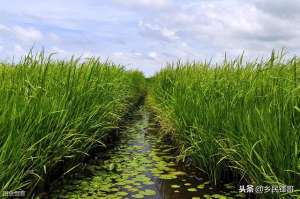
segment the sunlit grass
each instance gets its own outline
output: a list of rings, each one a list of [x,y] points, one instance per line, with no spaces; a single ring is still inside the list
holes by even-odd
[[[292,185],[299,188],[300,184],[300,109],[299,101],[300,93],[300,61],[295,58],[284,61],[283,56],[272,53],[271,58],[267,61],[244,63],[241,58],[213,66],[206,63],[183,63],[171,64],[152,79],[152,85],[149,92],[148,103],[154,110],[162,129],[173,136],[181,148],[181,159],[189,155],[204,172],[215,182],[220,179],[221,170],[229,167],[250,183],[256,185],[264,185],[268,184],[277,185],[283,184]]]
[[[0,64],[0,191],[11,191],[33,187],[52,169],[60,162],[87,153],[94,144],[101,144],[101,138],[109,133],[111,129],[117,128],[122,116],[126,113],[130,105],[134,104],[144,89],[144,77],[140,72],[126,71],[121,67],[108,62],[104,63],[95,58],[83,61],[73,58],[68,61],[58,61],[46,56],[42,53],[35,55],[30,54],[16,64]]]

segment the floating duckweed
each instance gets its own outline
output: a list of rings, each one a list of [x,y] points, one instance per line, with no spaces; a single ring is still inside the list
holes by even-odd
[[[191,173],[186,173],[177,167],[173,156],[169,156],[168,151],[170,149],[160,148],[149,149],[149,146],[144,145],[144,138],[136,132],[139,128],[144,128],[139,123],[131,133],[134,138],[126,140],[123,145],[119,147],[118,151],[110,153],[111,157],[107,160],[101,162],[97,161],[93,162],[88,168],[93,172],[94,177],[83,180],[75,180],[68,182],[63,193],[57,192],[57,196],[61,196],[64,198],[104,198],[108,199],[129,198],[142,198],[157,195],[156,191],[151,189],[154,186],[146,186],[155,184],[154,179],[170,180],[171,184],[168,185],[173,191],[174,194],[191,192],[190,194],[197,196],[197,189],[204,189],[210,182],[206,181],[194,188],[192,185],[195,181],[186,181],[190,179],[196,180],[201,183],[203,179],[197,178],[197,174],[189,175]],[[204,198],[219,198],[223,199],[227,197],[219,194],[215,194],[213,195],[204,195]],[[239,197],[245,196],[240,194],[236,195],[237,192],[231,192],[228,190],[228,195]],[[230,183],[223,186],[227,189],[231,189],[235,187]],[[183,182],[186,189],[180,190],[183,185]],[[208,190],[212,190],[213,188],[207,186]],[[201,197],[192,197],[192,199],[198,199]],[[153,179],[153,176],[158,177]],[[179,179],[174,181],[173,179]]]
[[[147,182],[151,180],[150,178],[145,175],[139,175],[132,179],[133,180],[139,182]]]
[[[163,171],[157,168],[154,168],[150,171],[154,174],[159,174],[163,173]]]
[[[150,189],[145,189],[143,193],[143,194],[147,196],[151,196],[156,195],[156,192],[154,190]]]
[[[162,158],[167,160],[174,159],[174,157],[173,156],[169,156],[165,155],[166,156],[162,156]]]
[[[112,188],[111,191],[114,192],[116,192],[120,190],[117,188]]]
[[[163,174],[159,176],[160,179],[169,180],[178,178],[177,177],[177,176],[170,174]]]
[[[173,162],[170,162],[169,161],[168,166],[174,166],[177,165]]]
[[[129,188],[131,189],[127,189],[131,192],[136,192],[140,190],[136,188]]]
[[[153,185],[155,183],[151,181],[145,181],[147,182],[143,182],[143,184],[148,185]]]
[[[240,197],[245,198],[247,196],[243,193],[240,193],[240,192],[236,194],[236,197]]]
[[[116,164],[113,163],[109,164],[108,169],[110,171],[114,170],[115,169],[115,165]]]
[[[127,196],[129,194],[127,192],[121,191],[115,194],[118,194],[116,195],[123,196]]]
[[[173,171],[175,172],[171,172],[170,174],[178,176],[185,175],[186,175],[186,173],[181,171]]]
[[[141,186],[141,183],[137,182],[131,184],[135,185],[133,186]]]
[[[124,182],[119,182],[117,183],[116,184],[116,185],[121,186],[123,186],[127,184]]]
[[[144,195],[140,193],[132,195],[133,198],[135,198],[139,199],[144,198]]]
[[[210,196],[213,198],[222,199],[227,199],[227,197],[219,194],[214,194]]]
[[[111,186],[109,185],[101,185],[101,187],[99,189],[100,191],[109,192],[111,191]]]
[[[122,188],[129,189],[134,188],[130,185],[126,185]]]
[[[200,184],[196,187],[199,189],[204,189],[205,185],[204,183]]]
[[[104,192],[98,191],[97,194],[97,196],[104,196],[106,194]]]
[[[195,188],[191,188],[187,189],[189,192],[196,192],[198,190]]]
[[[236,187],[231,183],[226,184],[224,185],[226,189],[234,189]]]
[[[155,156],[154,156],[151,158],[155,161],[160,162],[161,161],[161,157]]]
[[[132,185],[136,182],[132,179],[130,180],[123,181],[128,185]]]
[[[171,188],[175,189],[180,188],[180,185],[171,185]]]

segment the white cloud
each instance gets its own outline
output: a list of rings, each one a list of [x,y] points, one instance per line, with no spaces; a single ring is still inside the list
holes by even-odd
[[[122,52],[115,52],[111,55],[115,58],[123,58],[125,54]]]
[[[0,52],[5,48],[2,46],[0,46]]]
[[[67,53],[68,52],[63,49],[59,47],[55,46],[53,46],[50,51],[52,53],[57,53],[59,56],[67,54]]]
[[[19,40],[18,41],[30,43],[32,44],[32,42],[40,41],[43,39],[43,35],[40,31],[33,27],[23,27],[18,25],[12,26],[7,26],[0,24],[0,34],[3,34],[3,37],[10,38],[11,36],[15,36],[15,41]]]
[[[12,30],[15,35],[16,35],[17,39],[26,42],[34,42],[39,41],[43,39],[43,35],[40,31],[33,27],[27,27],[15,26],[10,30]]]
[[[135,52],[134,55],[137,56],[142,56],[142,53],[138,52]]]
[[[88,52],[84,52],[81,57],[84,59],[93,57],[97,57],[91,52],[87,51]]]
[[[155,59],[153,60],[157,59],[158,55],[157,52],[150,52],[149,51],[148,56],[150,59]]]
[[[113,55],[109,57],[114,63],[119,64],[125,66],[129,69],[137,69],[141,70],[142,69],[146,76],[150,76],[153,72],[159,70],[162,66],[161,62],[162,63],[163,61],[156,51],[152,51],[148,53],[132,52],[122,52],[118,51],[111,54]]]
[[[61,39],[57,34],[53,33],[49,33],[48,36],[51,42],[57,43],[61,41]]]
[[[155,8],[162,8],[168,5],[169,4],[169,0],[125,0],[127,1],[121,0],[112,0],[115,2],[122,5],[133,7],[138,7]]]
[[[162,36],[171,40],[173,40],[178,39],[178,35],[177,37],[176,32],[166,28],[162,28],[160,31]]]
[[[185,42],[181,42],[181,46],[184,47],[189,47],[187,43]]]
[[[197,56],[197,52],[206,55],[207,58],[224,56],[224,51],[229,52],[232,56],[236,56],[243,52],[243,50],[254,58],[261,55],[269,54],[273,48],[278,49],[285,47],[292,50],[293,53],[300,52],[300,20],[275,16],[273,11],[264,12],[262,8],[258,9],[257,5],[250,1],[246,2],[235,0],[227,1],[213,1],[208,3],[207,1],[189,1],[190,3],[175,5],[176,9],[161,13],[155,17],[151,16],[145,18],[140,24],[143,30],[143,35],[158,40],[163,38],[174,44],[178,43],[177,48],[169,50],[168,54],[179,57],[181,56],[186,57],[197,58],[202,56]],[[171,39],[166,34],[162,34],[162,27],[167,27],[171,32],[170,36],[176,36]],[[278,4],[287,7],[291,6],[284,5],[283,0],[277,0],[274,4],[275,10],[279,7]],[[293,11],[288,7],[284,9]],[[273,3],[269,0],[268,5]],[[264,6],[269,8],[273,6]]]
[[[21,45],[17,44],[14,46],[14,49],[15,55],[20,56],[21,54],[21,56],[25,54],[25,50],[24,49]]]
[[[280,19],[282,18],[286,18],[294,20],[300,20],[299,18],[300,14],[299,12],[300,8],[300,1],[290,0],[271,0],[273,1],[265,0],[253,0],[256,7],[264,12],[269,14]]]
[[[50,4],[29,0],[25,2],[32,6],[24,6],[24,2],[20,0],[10,0],[9,3],[5,3],[0,8],[0,44],[5,50],[0,53],[0,58],[15,56],[16,52],[20,52],[24,49],[29,49],[32,45],[56,51],[66,57],[72,55],[93,56],[100,56],[105,60],[108,56],[115,62],[131,67],[137,67],[151,75],[168,61],[175,61],[179,58],[192,60],[215,59],[222,59],[225,51],[232,57],[242,53],[245,49],[245,54],[254,57],[268,55],[273,48],[278,49],[285,46],[292,55],[300,53],[300,2],[293,0],[251,0],[246,2],[241,0],[230,0],[226,1],[218,0],[207,1],[191,0],[182,1],[178,0],[121,0],[103,1],[85,0],[66,1],[55,0]]]
[[[4,32],[9,31],[9,28],[6,26],[2,24],[0,24],[0,33],[1,31]]]
[[[166,41],[170,41],[179,39],[179,38],[174,30],[172,30],[166,27],[163,27],[159,25],[155,25],[148,23],[143,22],[145,21],[140,21],[139,24],[139,26],[141,29],[142,34],[146,35],[144,36],[154,37],[158,39],[164,40]]]

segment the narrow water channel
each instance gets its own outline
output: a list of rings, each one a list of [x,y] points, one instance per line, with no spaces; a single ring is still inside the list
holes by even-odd
[[[228,198],[244,198],[245,196],[237,191],[238,189],[232,184],[221,184],[217,186],[213,186],[202,176],[198,176],[197,171],[177,164],[175,155],[172,153],[173,147],[164,143],[156,136],[148,132],[149,122],[148,113],[142,108],[136,115],[137,119],[131,127],[122,134],[121,140],[118,145],[108,152],[105,157],[100,159],[89,162],[87,169],[90,175],[79,175],[63,181],[50,193],[51,198],[101,198],[110,199],[143,198],[166,199]]]

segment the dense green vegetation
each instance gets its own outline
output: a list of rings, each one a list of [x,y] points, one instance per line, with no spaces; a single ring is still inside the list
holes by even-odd
[[[246,179],[249,184],[260,185],[293,185],[298,189],[300,185],[300,87],[299,81],[300,73],[300,62],[296,58],[284,61],[281,55],[277,56],[273,53],[270,59],[266,61],[247,63],[243,63],[242,57],[232,61],[225,60],[223,64],[213,65],[206,63],[183,63],[171,64],[160,72],[152,79],[151,88],[149,92],[148,103],[154,110],[157,118],[163,131],[174,138],[180,147],[182,158],[190,156],[199,167],[215,182],[221,178],[221,172],[228,168]]]
[[[30,54],[16,64],[0,64],[0,191],[11,191],[33,187],[46,175],[62,161],[75,158],[87,153],[93,145],[106,144],[101,142],[102,138],[110,133],[112,129],[117,128],[122,117],[131,105],[137,101],[144,88],[144,77],[140,72],[126,71],[123,68],[110,63],[103,63],[94,58],[84,61],[72,58],[68,61],[57,61],[45,56],[41,53],[35,56]]]
[[[294,185],[296,189],[300,187],[300,59],[284,60],[282,55],[273,55],[266,61],[244,63],[242,57],[231,61],[225,60],[223,64],[213,65],[206,63],[184,63],[170,64],[147,82],[148,91],[147,104],[153,111],[163,133],[170,135],[180,148],[180,158],[190,157],[196,165],[205,172],[212,182],[217,183],[229,169],[249,184],[258,185]],[[135,71],[127,71],[123,68],[108,62],[104,63],[95,58],[83,60],[73,58],[67,61],[55,60],[42,54],[35,55],[29,54],[16,64],[8,64],[0,63],[0,191],[30,190],[45,180],[49,174],[61,166],[63,162],[67,162],[64,173],[77,166],[81,156],[86,156],[93,147],[106,144],[104,138],[111,135],[112,130],[118,128],[123,117],[145,92],[145,80],[142,73]],[[298,189],[294,194],[300,194]]]

